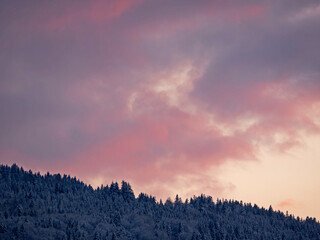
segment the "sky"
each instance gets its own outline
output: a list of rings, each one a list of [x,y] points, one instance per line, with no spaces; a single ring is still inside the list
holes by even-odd
[[[217,198],[234,199],[254,203],[267,208],[271,205],[276,210],[287,211],[295,216],[320,218],[320,1],[276,0],[254,1],[134,0],[58,1],[40,0],[21,1],[1,0],[0,8],[0,162],[4,164],[16,164],[35,171],[70,174],[95,187],[123,180],[130,182],[136,194],[146,192],[164,200],[177,194],[184,198],[203,193]]]

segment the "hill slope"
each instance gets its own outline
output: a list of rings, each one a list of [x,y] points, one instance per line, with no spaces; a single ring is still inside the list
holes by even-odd
[[[256,240],[269,239],[288,239],[292,240],[313,239],[320,240],[320,225],[315,219],[309,218],[302,220],[273,211],[272,208],[266,209],[236,201],[219,201],[213,202],[211,197],[201,196],[192,198],[183,203],[178,196],[173,202],[168,200],[164,203],[157,203],[153,197],[142,193],[136,198],[129,184],[123,181],[120,186],[116,183],[95,190],[91,187],[69,176],[53,175],[47,174],[43,176],[24,170],[16,165],[10,167],[1,165],[0,170],[0,239],[63,239],[67,240],[76,239],[90,239],[94,240],[105,239],[205,239],[225,240],[232,239],[252,239]]]

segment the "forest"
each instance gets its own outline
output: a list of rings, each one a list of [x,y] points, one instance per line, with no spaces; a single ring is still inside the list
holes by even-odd
[[[278,211],[273,210],[271,206],[267,209],[259,207],[255,204],[234,200],[214,199],[210,196],[202,195],[183,200],[177,195],[175,199],[168,199],[164,202],[144,193],[135,196],[130,184],[124,181],[120,183],[113,182],[109,185],[94,188],[73,177],[65,175],[47,173],[43,175],[26,170],[14,164],[12,166],[0,165],[0,240],[14,239],[57,240],[99,240],[132,239],[151,240],[155,239],[190,240],[235,240],[239,239],[266,240],[276,239],[281,240],[289,240],[320,239],[320,223],[314,218],[308,217],[304,219]]]

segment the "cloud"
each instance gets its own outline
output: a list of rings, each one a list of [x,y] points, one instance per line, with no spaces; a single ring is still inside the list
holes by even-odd
[[[96,183],[101,180],[128,179],[140,188],[163,196],[181,188],[186,195],[198,188],[213,194],[233,187],[219,182],[217,177],[209,175],[208,170],[215,170],[217,174],[220,166],[229,161],[244,161],[257,160],[258,147],[265,146],[282,152],[299,144],[301,135],[319,133],[319,68],[320,56],[318,44],[320,36],[317,12],[309,9],[315,5],[298,1],[275,3],[267,1],[253,4],[249,2],[193,1],[164,1],[104,1],[68,3],[63,1],[55,3],[36,1],[27,4],[22,2],[1,3],[0,26],[1,41],[0,124],[2,134],[0,138],[0,154],[4,160],[56,171],[66,171]],[[297,21],[292,21],[293,16],[302,16]]]
[[[295,201],[292,199],[286,199],[282,201],[276,206],[282,209],[284,208],[293,207],[291,206],[295,205]]]
[[[124,178],[128,178],[139,184],[144,184],[155,181],[174,181],[179,175],[200,173],[205,169],[214,165],[218,165],[227,159],[239,159],[252,157],[253,148],[246,140],[237,137],[223,136],[213,128],[210,125],[207,118],[197,115],[189,114],[180,110],[175,107],[169,107],[161,102],[152,102],[153,109],[147,108],[146,112],[137,116],[124,124],[126,127],[117,130],[116,135],[97,146],[76,157],[77,166],[83,166],[83,171],[87,173],[95,174],[105,168],[105,175],[113,178],[121,176]],[[150,102],[150,99],[143,99],[142,102]]]

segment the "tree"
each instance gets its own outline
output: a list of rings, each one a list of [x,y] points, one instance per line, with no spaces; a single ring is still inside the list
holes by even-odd
[[[129,183],[128,183],[124,181],[122,181],[121,186],[121,192],[123,197],[125,201],[130,201],[134,200],[135,197],[132,189]]]

